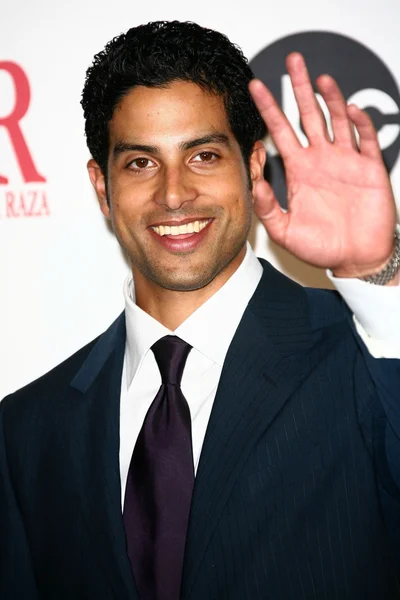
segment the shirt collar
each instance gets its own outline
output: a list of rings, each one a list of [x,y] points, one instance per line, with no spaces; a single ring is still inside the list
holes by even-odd
[[[130,385],[144,357],[153,344],[163,336],[173,334],[178,336],[222,368],[230,344],[244,312],[261,278],[263,270],[261,265],[247,241],[245,257],[236,271],[222,287],[193,313],[173,332],[164,326],[136,305],[133,279],[130,273],[126,279],[124,285],[124,292],[126,316],[127,343],[126,350],[126,365],[127,385]]]

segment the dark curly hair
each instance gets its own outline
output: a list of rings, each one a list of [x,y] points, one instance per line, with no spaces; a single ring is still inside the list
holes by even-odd
[[[107,177],[107,162],[109,150],[109,125],[116,107],[123,97],[135,86],[164,87],[174,81],[186,81],[195,83],[204,89],[222,97],[231,129],[240,147],[245,164],[249,169],[249,160],[254,143],[266,134],[265,126],[248,91],[248,84],[253,74],[240,48],[230,42],[225,35],[190,22],[158,21],[132,28],[110,41],[102,51],[95,55],[92,65],[88,68],[81,102],[84,112],[87,143],[90,153]]]

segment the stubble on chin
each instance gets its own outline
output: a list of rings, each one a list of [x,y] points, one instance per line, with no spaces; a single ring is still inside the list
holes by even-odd
[[[230,245],[223,242],[219,245],[215,244],[211,252],[207,252],[202,259],[197,258],[196,251],[180,257],[172,255],[169,265],[158,257],[153,256],[150,260],[149,254],[140,262],[135,260],[134,265],[145,279],[151,281],[157,286],[166,290],[181,292],[189,292],[199,290],[208,286],[229,267],[244,247],[246,243],[248,233],[247,229]]]

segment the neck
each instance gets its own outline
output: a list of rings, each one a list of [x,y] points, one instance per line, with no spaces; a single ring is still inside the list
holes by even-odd
[[[244,247],[234,260],[207,285],[202,288],[190,291],[179,291],[167,289],[144,277],[142,273],[133,265],[132,269],[135,288],[136,303],[139,307],[172,331],[176,330],[185,320],[221,288],[237,269],[241,263],[246,253],[246,247]]]

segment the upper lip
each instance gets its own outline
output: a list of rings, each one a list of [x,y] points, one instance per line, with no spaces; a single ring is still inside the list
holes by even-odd
[[[169,226],[175,226],[184,225],[188,223],[196,221],[200,221],[211,220],[211,218],[202,216],[203,217],[189,217],[185,219],[180,220],[162,221],[151,224],[150,227]]]

